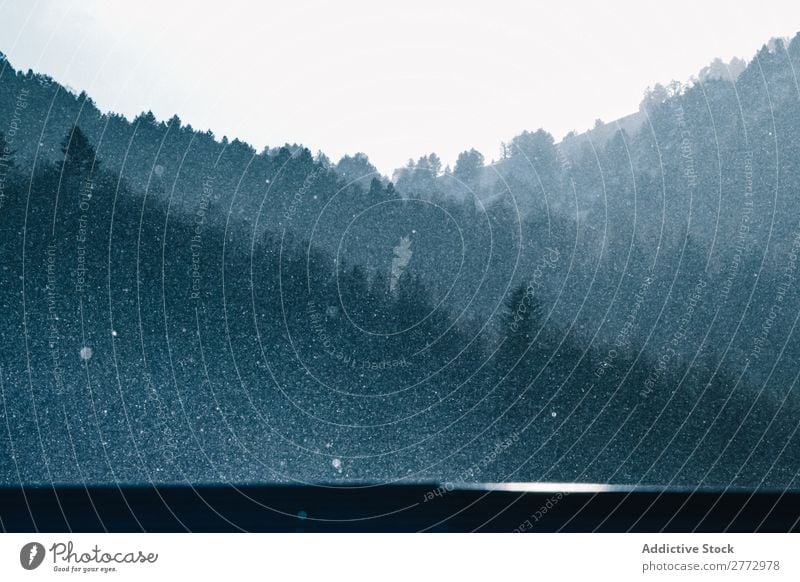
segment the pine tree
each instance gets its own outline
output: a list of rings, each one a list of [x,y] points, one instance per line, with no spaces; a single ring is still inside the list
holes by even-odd
[[[60,164],[60,168],[65,175],[70,176],[78,176],[85,178],[99,171],[100,163],[96,156],[95,150],[84,133],[77,125],[73,125],[66,135],[61,144],[61,149],[64,156],[63,160]]]

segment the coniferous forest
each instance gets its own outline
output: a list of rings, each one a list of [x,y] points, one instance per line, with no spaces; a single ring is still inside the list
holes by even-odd
[[[465,150],[451,169],[432,152],[384,177],[362,152],[335,161],[295,143],[255,150],[247,143],[195,129],[177,117],[158,119],[149,111],[133,119],[98,109],[89,94],[73,92],[42,73],[20,71],[0,55],[0,460],[0,483],[102,483],[522,481],[591,482],[680,487],[797,488],[800,465],[800,353],[798,271],[800,240],[800,36],[765,45],[748,63],[712,64],[689,83],[650,88],[633,114],[557,141],[543,130],[525,131],[508,140],[494,156]]]

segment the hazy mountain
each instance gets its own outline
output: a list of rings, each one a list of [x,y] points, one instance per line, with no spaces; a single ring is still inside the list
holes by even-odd
[[[800,65],[800,37],[767,45],[746,66],[713,64],[692,83],[655,88],[645,96],[639,112],[558,143],[543,130],[522,132],[505,144],[501,158],[489,164],[478,151],[465,151],[450,171],[434,153],[411,162],[387,180],[359,153],[336,162],[294,144],[257,152],[250,146],[145,113],[132,120],[98,110],[86,94],[77,95],[42,75],[18,72],[4,59],[0,65],[0,270],[2,417],[0,443],[0,481],[363,480],[559,480],[788,486],[798,470],[796,364],[800,349],[794,329],[800,305],[795,283],[800,242],[800,92],[794,72]]]

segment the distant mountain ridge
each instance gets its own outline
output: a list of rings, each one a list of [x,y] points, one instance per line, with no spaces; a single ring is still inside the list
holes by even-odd
[[[640,112],[558,143],[544,130],[523,132],[508,142],[494,164],[470,149],[448,170],[434,153],[398,169],[391,182],[379,176],[363,153],[336,162],[294,144],[257,152],[247,144],[196,131],[175,116],[166,122],[144,113],[131,120],[98,111],[87,94],[74,95],[45,76],[17,72],[4,60],[0,68],[0,317],[2,394],[0,450],[0,482],[129,481],[355,481],[479,479],[789,487],[800,469],[797,440],[800,293],[796,285],[800,242],[800,51],[800,36],[764,47],[734,79],[709,73],[703,82],[655,89],[646,95]]]

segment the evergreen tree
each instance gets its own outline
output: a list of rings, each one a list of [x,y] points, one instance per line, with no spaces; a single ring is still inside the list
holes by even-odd
[[[475,149],[463,152],[458,157],[453,174],[456,178],[471,187],[475,185],[477,181],[480,177],[483,169],[484,161],[483,155]]]
[[[95,150],[84,133],[79,126],[74,125],[68,132],[61,143],[61,150],[63,154],[63,159],[59,166],[66,175],[71,177],[78,176],[85,178],[99,171],[100,163],[96,155]]]

